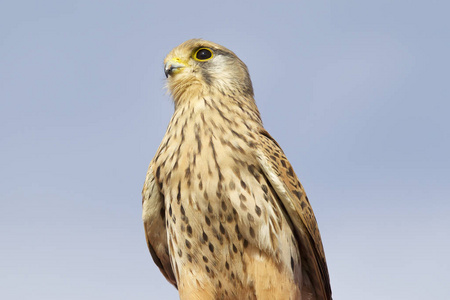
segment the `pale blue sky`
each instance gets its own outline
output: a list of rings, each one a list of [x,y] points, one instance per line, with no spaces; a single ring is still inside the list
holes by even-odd
[[[199,37],[214,41],[233,50],[249,66],[257,100],[266,128],[280,143],[305,187],[318,219],[328,261],[334,299],[449,299],[450,257],[450,162],[449,5],[442,1],[299,1],[209,1],[2,1],[0,9],[0,299],[177,299],[177,291],[168,284],[153,263],[146,247],[141,218],[141,191],[147,167],[161,140],[174,107],[164,90],[163,58],[173,47],[190,38]]]

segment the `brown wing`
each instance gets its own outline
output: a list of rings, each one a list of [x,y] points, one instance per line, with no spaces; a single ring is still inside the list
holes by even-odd
[[[300,249],[300,253],[303,272],[307,274],[317,298],[318,299],[331,299],[331,290],[328,271],[324,252],[320,234],[316,220],[308,199],[293,169],[279,145],[270,135],[265,129],[261,128],[260,131],[261,148],[259,150],[258,160],[265,174],[276,192],[290,219],[295,229]]]
[[[167,242],[167,234],[165,224],[165,220],[164,201],[163,196],[160,192],[154,177],[152,164],[150,164],[147,174],[142,193],[143,219],[147,244],[153,260],[167,280],[177,288],[176,280],[171,265]]]

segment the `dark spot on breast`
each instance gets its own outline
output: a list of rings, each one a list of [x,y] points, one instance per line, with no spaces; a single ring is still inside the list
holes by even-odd
[[[205,256],[203,256],[203,261],[206,263],[208,263],[208,258]]]
[[[186,247],[189,249],[191,249],[191,243],[187,240],[185,240]]]
[[[240,182],[242,188],[245,189],[246,189],[247,185],[246,184],[242,179]]]
[[[221,222],[219,228],[221,233],[224,234],[225,234],[225,229],[222,224]]]
[[[200,136],[197,130],[199,129],[199,126],[196,124],[197,125],[195,129],[196,129],[195,137],[197,141],[197,147],[198,153],[201,153],[202,146],[202,142],[201,141]]]
[[[172,209],[170,205],[169,208],[169,216],[172,216]]]
[[[208,211],[209,213],[213,213],[213,210],[209,202],[208,205]]]
[[[242,234],[240,232],[238,225],[235,226],[235,231],[237,235],[239,241],[240,240],[242,239]]]
[[[267,194],[268,193],[268,189],[267,185],[262,185],[262,188],[263,192]]]
[[[228,214],[226,218],[227,222],[230,223],[233,221],[233,216],[230,214]]]
[[[237,253],[237,246],[236,248],[235,244],[232,245],[233,251],[235,253]]]
[[[258,216],[261,216],[261,209],[257,204],[255,207],[255,211]]]
[[[204,232],[203,231],[202,237],[205,242],[209,241],[208,240],[208,235]]]
[[[180,182],[179,181],[178,185],[177,200],[178,205],[179,204],[181,199]]]
[[[184,215],[181,215],[181,218],[183,222],[188,223],[189,223],[189,219]]]
[[[243,242],[243,247],[246,248],[248,247],[248,242],[245,238]]]
[[[192,227],[189,225],[188,224],[186,229],[189,236],[192,236]]]
[[[249,230],[250,236],[253,238],[255,238],[255,232],[252,226],[251,228],[250,226]]]
[[[255,166],[251,164],[249,165],[248,166],[248,170],[253,176],[255,172]]]
[[[180,211],[183,216],[185,215],[185,211],[183,205],[180,206]]]
[[[205,216],[205,221],[208,226],[212,225],[211,224],[211,222],[208,216]]]
[[[226,211],[227,209],[227,207],[224,201],[222,201],[221,204],[222,210]]]
[[[226,260],[225,266],[228,271],[230,267],[228,262]]]
[[[223,244],[223,239],[221,233],[220,235],[218,231],[217,231],[215,227],[212,227],[213,233],[214,236],[219,240],[220,244]]]
[[[178,253],[179,257],[182,257],[182,250],[180,249],[178,249]]]
[[[214,253],[214,246],[210,243],[209,242],[209,246],[208,246],[210,251],[213,253]]]
[[[247,213],[247,217],[250,222],[254,222],[254,217],[249,213]]]
[[[292,255],[291,258],[291,262],[290,260],[291,264],[291,268],[293,272],[294,270],[294,261]]]
[[[205,266],[205,271],[206,269],[207,273],[210,273],[210,270],[208,266]]]
[[[238,234],[239,236],[240,232],[238,225],[236,223],[235,230],[236,234]]]
[[[248,199],[244,196],[246,195],[241,194],[240,193],[239,198],[241,201],[245,201]]]
[[[192,263],[192,257],[188,252],[187,257],[188,261]]]

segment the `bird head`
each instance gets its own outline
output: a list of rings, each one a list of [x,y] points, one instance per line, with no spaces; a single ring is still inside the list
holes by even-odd
[[[200,39],[191,39],[174,48],[167,56],[164,61],[164,70],[165,74],[168,79],[167,84],[169,90],[173,97],[176,104],[184,99],[190,99],[194,96],[200,96],[206,94],[219,93],[232,96],[243,95],[253,98],[253,90],[251,81],[247,67],[233,52],[218,44]]]

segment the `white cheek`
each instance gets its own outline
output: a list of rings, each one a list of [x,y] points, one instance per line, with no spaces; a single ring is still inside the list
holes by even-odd
[[[233,81],[237,80],[235,75],[234,77],[234,72],[235,68],[226,57],[222,56],[215,56],[212,63],[209,68],[209,72],[214,79],[216,84],[221,87],[233,86]]]
[[[225,57],[218,55],[220,56],[216,56],[212,59],[214,60],[211,65],[211,67],[210,69],[212,73],[224,75],[222,74],[230,72],[226,72],[228,67],[229,70],[229,63]]]

